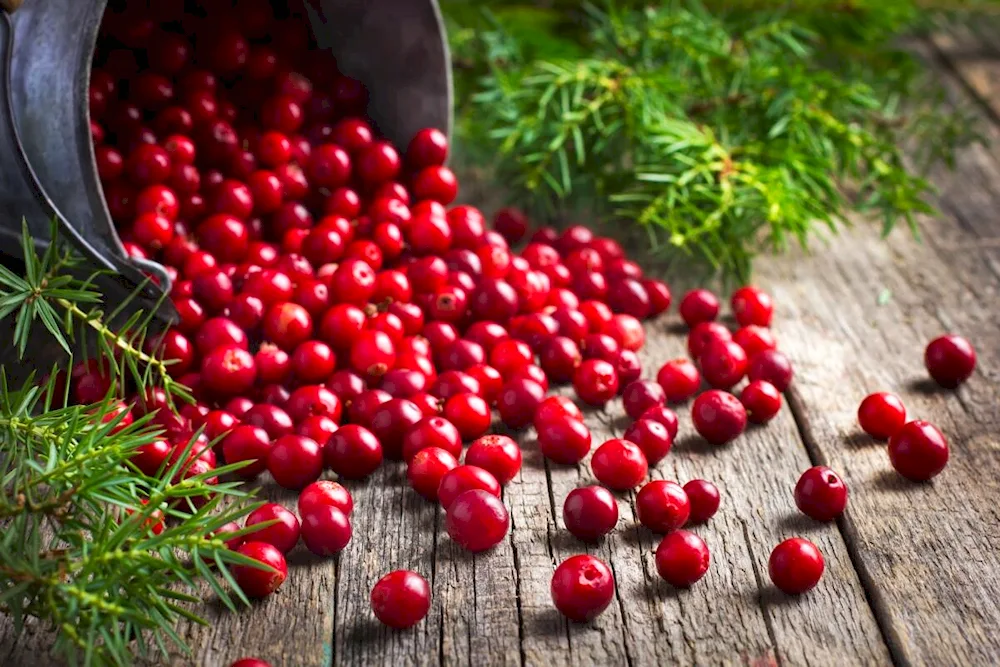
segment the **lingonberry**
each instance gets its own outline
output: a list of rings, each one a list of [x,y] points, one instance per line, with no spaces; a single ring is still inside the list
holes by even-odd
[[[625,387],[622,397],[624,408],[629,417],[634,420],[638,419],[650,408],[665,404],[665,394],[663,388],[655,382],[638,380]]]
[[[323,415],[328,416],[336,422],[340,422],[342,414],[342,404],[339,398],[331,391],[325,387],[318,385],[307,385],[298,388],[292,392],[285,405],[285,409],[295,423],[299,423],[306,418],[313,415]]]
[[[264,337],[271,342],[286,350],[292,350],[301,343],[309,339],[312,334],[313,326],[312,319],[307,310],[298,304],[290,302],[276,304],[269,309],[265,315],[263,322],[263,329]]]
[[[266,569],[245,565],[232,565],[231,570],[237,583],[245,594],[251,597],[262,598],[276,591],[284,582],[287,577],[287,566],[283,553],[270,544],[265,542],[254,540],[245,543],[238,547],[237,552],[266,566]]]
[[[842,513],[846,506],[848,497],[848,490],[843,480],[836,472],[825,466],[815,466],[805,471],[801,476],[794,489],[794,497],[796,505],[804,514],[818,521],[830,521]]]
[[[268,404],[258,404],[248,410],[241,418],[241,423],[262,428],[271,439],[276,439],[293,432],[294,427],[293,420],[286,411],[276,405]]]
[[[736,331],[733,335],[733,341],[743,348],[748,358],[752,359],[757,355],[765,351],[776,349],[777,345],[777,341],[772,333],[769,329],[755,325],[747,325]]]
[[[703,393],[696,398],[692,406],[692,421],[697,432],[710,443],[716,445],[722,445],[738,437],[745,429],[747,421],[747,414],[743,405],[737,397],[727,392],[719,390],[710,390]]]
[[[385,625],[395,629],[405,629],[414,626],[426,617],[431,605],[431,590],[425,578],[416,572],[404,570],[398,570],[389,573],[380,579],[373,588],[370,595],[370,605],[376,617]]]
[[[621,348],[617,341],[609,335],[601,333],[596,333],[585,336],[582,341],[581,350],[584,359],[599,359],[610,362],[614,362],[618,358]]]
[[[679,358],[668,361],[662,366],[657,375],[657,381],[662,388],[667,402],[675,403],[684,402],[696,394],[701,384],[701,376],[696,366],[686,359]]]
[[[390,336],[383,331],[373,330],[365,330],[357,335],[350,349],[349,358],[352,368],[361,375],[373,378],[380,377],[393,368],[396,360],[396,352],[394,344]]]
[[[649,465],[654,466],[668,454],[673,444],[673,439],[666,425],[654,420],[642,417],[629,426],[623,435],[624,439],[634,443],[643,451]]]
[[[419,407],[407,399],[391,399],[378,407],[373,413],[370,424],[371,430],[380,441],[386,457],[395,460],[403,459],[403,439],[405,434],[423,419],[423,414]]]
[[[714,321],[718,315],[720,306],[718,298],[711,292],[705,289],[694,289],[685,294],[680,303],[679,308],[680,315],[686,324],[693,329],[697,325],[704,322]]]
[[[615,583],[612,571],[604,562],[591,555],[581,554],[566,559],[555,570],[551,583],[551,595],[556,609],[569,620],[580,623],[591,621],[603,612],[614,599]]]
[[[858,411],[858,419],[862,429],[872,437],[878,440],[887,440],[902,428],[906,421],[906,409],[899,397],[891,393],[879,392],[867,396],[860,405]]]
[[[688,336],[687,342],[687,346],[690,357],[695,360],[699,360],[704,351],[709,344],[717,340],[728,341],[732,339],[732,335],[726,327],[717,322],[702,322],[693,327]]]
[[[253,533],[253,539],[270,544],[283,553],[288,553],[297,544],[300,534],[300,523],[294,514],[278,503],[266,503],[249,514],[246,519],[245,525],[249,527],[261,523],[274,521],[274,523],[258,530]]]
[[[393,398],[386,392],[379,389],[367,390],[358,395],[349,405],[349,418],[351,422],[358,424],[370,424],[375,412],[380,406]]]
[[[320,505],[303,514],[301,533],[303,542],[309,551],[319,556],[329,556],[337,554],[345,548],[352,538],[353,531],[349,515],[334,505]]]
[[[622,439],[615,438],[607,441],[597,448],[591,460],[591,468],[596,478],[604,485],[614,490],[624,491],[639,485],[646,477],[648,470],[648,463],[641,449],[635,443]]]
[[[446,399],[443,408],[443,416],[455,425],[463,440],[471,440],[482,436],[489,428],[491,421],[491,414],[489,404],[480,395],[465,392],[453,395]]]
[[[793,379],[793,371],[791,363],[785,354],[775,349],[767,349],[756,354],[751,357],[747,374],[750,381],[761,380],[769,382],[780,392],[785,392]]]
[[[546,422],[552,420],[558,420],[566,416],[582,422],[584,418],[583,414],[579,407],[569,398],[565,396],[549,396],[541,403],[535,413],[534,422],[536,429]]]
[[[619,517],[619,510],[617,502],[612,493],[603,487],[594,485],[575,489],[568,494],[564,502],[563,511],[563,518],[566,528],[578,539],[588,542],[595,542],[615,528]]]
[[[417,451],[409,462],[407,469],[407,476],[411,486],[417,493],[429,500],[434,501],[438,500],[438,489],[444,476],[450,471],[458,467],[458,460],[449,452],[437,447],[428,447]]]
[[[924,420],[916,420],[907,423],[890,437],[888,449],[890,461],[894,469],[902,476],[913,481],[926,481],[934,477],[943,470],[949,459],[949,446],[946,438],[936,426]]]
[[[285,489],[301,489],[316,481],[323,472],[323,453],[319,443],[305,436],[290,434],[278,438],[274,443],[268,455],[267,467],[275,481]]]
[[[543,455],[551,461],[562,464],[574,464],[580,461],[589,453],[591,446],[591,433],[588,427],[581,421],[569,415],[565,415],[555,418],[550,418],[536,424],[537,438],[539,447]]]
[[[461,457],[462,447],[462,437],[455,425],[446,418],[438,416],[425,417],[406,432],[403,438],[402,451],[403,460],[409,463],[418,452],[429,447],[434,447],[444,450],[456,458]]]
[[[825,564],[821,553],[815,544],[803,538],[796,537],[785,540],[775,547],[769,558],[769,576],[776,587],[787,594],[801,594],[815,587],[823,573]]]
[[[502,486],[508,483],[519,473],[522,462],[522,453],[520,448],[514,440],[507,436],[496,434],[482,436],[475,440],[466,452],[465,461],[467,465],[478,467],[488,471]]]
[[[235,346],[224,346],[215,349],[206,355],[202,361],[200,370],[202,387],[219,397],[227,397],[241,394],[247,391],[253,386],[256,379],[256,369],[253,356],[245,349]]]
[[[689,523],[694,524],[705,522],[717,513],[720,503],[720,494],[718,488],[712,483],[706,480],[696,479],[686,483],[683,488],[689,498],[690,509]]]
[[[515,378],[505,384],[497,399],[497,406],[501,419],[510,429],[521,429],[532,423],[536,411],[545,397],[545,389],[538,383],[528,379],[520,378]]]
[[[457,544],[471,552],[482,552],[499,544],[507,534],[510,524],[510,519],[507,509],[498,497],[482,489],[472,489],[457,496],[449,505],[446,511],[446,528],[449,535]]]
[[[677,530],[666,535],[656,549],[655,560],[658,575],[674,587],[683,588],[691,586],[703,577],[709,568],[710,554],[707,545],[700,537],[687,530]]]
[[[687,523],[690,513],[690,502],[684,489],[676,482],[661,480],[654,480],[644,485],[636,496],[636,507],[637,517],[640,523],[654,532],[663,534],[671,532],[680,528]]]
[[[717,340],[709,343],[700,356],[699,361],[703,376],[708,384],[717,389],[728,389],[739,382],[745,376],[748,365],[747,354],[742,347],[732,340]]]
[[[929,373],[936,383],[945,388],[954,389],[967,380],[973,372],[976,366],[976,353],[969,341],[958,335],[950,334],[936,338],[929,343],[925,351],[925,364]]]
[[[771,420],[780,410],[782,403],[781,395],[773,385],[763,380],[757,380],[749,383],[742,391],[740,395],[740,400],[746,411],[748,421],[757,424],[764,424]]]
[[[380,466],[383,459],[382,445],[372,432],[363,427],[351,424],[340,427],[330,438],[324,447],[324,457],[327,466],[337,474],[346,479],[364,479]]]
[[[610,363],[601,359],[586,359],[577,369],[573,378],[573,386],[578,396],[586,403],[593,406],[600,406],[605,404],[615,396],[619,387],[619,379],[615,367]]]
[[[353,499],[349,491],[339,483],[327,480],[321,480],[312,483],[305,487],[299,495],[297,506],[300,514],[303,517],[322,506],[331,506],[337,508],[346,515],[350,515],[354,506]]]
[[[734,292],[731,298],[731,306],[737,322],[743,327],[753,325],[765,327],[770,325],[773,314],[773,303],[771,297],[759,288],[752,286],[744,286]]]

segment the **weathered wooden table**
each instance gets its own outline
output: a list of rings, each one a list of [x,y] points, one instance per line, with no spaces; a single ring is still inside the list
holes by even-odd
[[[683,482],[698,477],[714,480],[722,489],[722,510],[708,525],[697,529],[712,549],[712,566],[705,579],[686,592],[660,582],[653,561],[657,537],[635,525],[634,494],[619,496],[622,518],[618,530],[598,546],[587,548],[564,531],[561,504],[569,490],[592,481],[589,466],[563,467],[545,464],[528,435],[523,471],[504,493],[513,520],[509,538],[491,552],[473,557],[453,545],[442,528],[442,512],[409,489],[400,466],[386,466],[366,483],[351,485],[356,504],[354,541],[336,560],[316,560],[301,546],[289,555],[290,577],[279,593],[235,615],[209,604],[210,627],[180,627],[195,653],[175,663],[224,667],[241,656],[258,656],[277,666],[346,665],[491,665],[864,664],[991,665],[1000,661],[1000,233],[1000,56],[974,34],[936,38],[926,50],[955,96],[977,96],[994,148],[969,148],[959,158],[957,172],[939,177],[941,216],[923,221],[922,244],[901,228],[885,243],[865,224],[817,248],[808,258],[798,254],[760,262],[758,280],[778,302],[775,329],[797,372],[784,409],[769,427],[752,429],[726,448],[709,448],[694,435],[685,409],[675,450],[651,474]],[[952,458],[945,472],[929,484],[911,484],[893,473],[884,447],[859,434],[855,409],[865,395],[878,389],[900,393],[913,416],[935,421],[952,441]],[[592,625],[567,625],[550,602],[549,581],[556,562],[586,550],[612,564],[619,592],[612,606]],[[395,567],[417,569],[433,583],[434,599],[429,618],[408,632],[390,632],[375,621],[368,607],[368,592],[379,577]],[[797,534],[815,541],[826,557],[827,570],[818,588],[797,599],[782,595],[769,584],[766,561],[774,544]],[[845,477],[852,493],[846,514],[835,524],[819,525],[796,512],[791,493],[800,473],[815,463],[831,465]],[[947,330],[961,333],[977,344],[980,362],[975,376],[957,392],[938,391],[927,382],[922,357],[925,342]],[[685,351],[674,314],[652,324],[642,360],[648,370]],[[48,664],[46,634],[33,628],[16,643],[0,633],[0,666]],[[621,433],[625,424],[619,404],[587,417],[597,442]],[[269,486],[267,495],[292,505],[295,496]]]

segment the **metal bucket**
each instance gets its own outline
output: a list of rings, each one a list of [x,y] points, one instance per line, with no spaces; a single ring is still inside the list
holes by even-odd
[[[90,131],[89,95],[90,74],[98,31],[108,0],[0,0],[0,225],[0,254],[13,255],[19,253],[22,218],[26,220],[33,237],[43,244],[48,240],[52,219],[57,219],[64,234],[98,267],[117,272],[122,289],[131,291],[144,280],[143,273],[155,276],[159,286],[148,282],[137,304],[151,310],[160,300],[170,281],[160,263],[129,258],[114,227],[100,185]],[[342,71],[366,84],[369,94],[369,114],[387,138],[402,147],[422,127],[436,127],[451,133],[452,89],[449,55],[437,0],[307,0],[307,11],[317,43],[334,54]],[[173,309],[167,302],[158,313],[165,320],[173,319]]]

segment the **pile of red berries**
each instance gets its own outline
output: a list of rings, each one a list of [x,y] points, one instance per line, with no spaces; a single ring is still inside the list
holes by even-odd
[[[600,407],[620,395],[633,423],[621,438],[598,444],[589,463],[600,485],[574,490],[564,501],[565,526],[582,540],[596,540],[617,525],[618,503],[608,490],[634,490],[669,451],[677,434],[677,416],[667,405],[695,397],[691,411],[697,433],[716,446],[732,441],[752,422],[764,424],[777,414],[793,372],[770,330],[773,301],[757,287],[742,287],[730,299],[738,329],[733,333],[717,321],[720,301],[707,290],[692,290],[680,302],[691,358],[665,363],[654,381],[642,380],[643,322],[671,306],[671,290],[626,257],[621,245],[580,225],[534,230],[518,209],[500,210],[490,230],[479,209],[455,204],[459,182],[445,165],[449,141],[434,128],[420,131],[401,154],[366,118],[367,92],[361,83],[339,73],[334,58],[316,49],[301,10],[273,7],[269,0],[235,0],[235,12],[183,12],[175,6],[108,11],[101,31],[90,83],[91,130],[106,203],[130,255],[160,261],[167,269],[180,322],[150,343],[197,400],[174,413],[161,390],[145,390],[118,407],[123,423],[151,412],[164,437],[136,453],[136,468],[153,476],[187,450],[186,476],[210,472],[219,461],[247,463],[239,473],[249,480],[266,471],[284,488],[299,490],[298,515],[277,504],[264,505],[246,523],[275,522],[249,536],[229,538],[229,546],[272,567],[268,570],[233,568],[245,592],[258,597],[274,591],[288,575],[283,555],[301,541],[316,555],[336,555],[351,540],[353,499],[344,485],[320,479],[328,469],[341,480],[362,480],[388,460],[403,460],[412,489],[443,508],[450,538],[470,551],[486,551],[504,539],[511,523],[500,493],[521,469],[521,449],[511,437],[489,433],[494,411],[511,431],[534,426],[540,451],[554,464],[577,464],[592,452],[591,434],[575,401],[548,392],[557,384],[570,384],[583,404]],[[706,574],[710,557],[704,541],[681,527],[708,520],[719,507],[719,491],[706,480],[680,485],[665,480],[646,483],[636,495],[640,523],[665,536],[655,555],[663,579],[688,587]],[[574,556],[556,568],[551,587],[555,606],[574,620],[591,619],[607,606],[615,588],[610,568],[591,556]],[[370,601],[377,617],[392,627],[409,627],[425,616],[431,602],[427,582],[417,573],[396,571],[380,580]],[[818,468],[804,474],[794,498],[806,514],[827,521],[843,510],[847,490],[834,472]],[[792,575],[811,551],[800,542],[780,544],[772,558],[772,577],[783,590],[800,592],[819,579],[815,563]],[[81,403],[99,402],[112,387],[98,363],[73,368],[71,394]],[[929,357],[947,381],[958,380],[954,351],[938,346]],[[910,458],[924,432],[892,429],[898,459]],[[738,398],[728,391],[749,377]]]

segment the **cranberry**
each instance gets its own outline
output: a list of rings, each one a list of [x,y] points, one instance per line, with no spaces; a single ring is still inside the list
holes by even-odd
[[[285,559],[282,553],[272,545],[262,541],[248,541],[237,549],[238,553],[265,565],[269,569],[263,569],[247,565],[232,564],[231,570],[235,580],[245,594],[250,597],[259,598],[267,596],[277,590],[287,578],[287,567]]]
[[[557,383],[563,383],[571,380],[576,370],[582,362],[582,356],[579,348],[573,340],[564,336],[557,336],[550,339],[542,348],[539,358],[541,366],[550,380]]]
[[[499,342],[490,353],[489,358],[490,365],[497,369],[503,377],[509,377],[518,369],[526,365],[532,364],[534,360],[534,355],[529,345],[522,341],[509,338]]]
[[[689,523],[694,524],[706,522],[717,512],[720,504],[720,494],[718,488],[712,483],[706,480],[697,479],[689,481],[682,487],[687,494],[690,504],[690,510]]]
[[[486,470],[469,464],[455,467],[448,471],[440,480],[439,486],[435,489],[436,497],[446,511],[456,498],[467,491],[477,489],[485,491],[499,498],[501,493],[501,487],[496,478]]]
[[[411,139],[406,152],[406,160],[409,166],[414,169],[430,166],[444,164],[447,158],[449,146],[447,138],[440,130],[429,128],[421,130]]]
[[[718,315],[720,306],[718,298],[710,291],[703,289],[694,289],[685,294],[680,303],[679,310],[682,318],[687,325],[692,328],[701,323],[715,320]]]
[[[438,489],[444,476],[450,471],[458,467],[458,460],[449,452],[437,447],[429,447],[418,450],[409,463],[407,470],[407,474],[411,487],[426,499],[433,501],[438,500]]]
[[[365,381],[357,374],[349,370],[341,370],[334,373],[326,383],[327,388],[340,398],[342,403],[348,403],[362,394],[366,389]]]
[[[668,310],[672,302],[672,294],[667,284],[660,280],[654,279],[645,279],[641,281],[649,297],[650,307],[649,315],[654,317]]]
[[[266,522],[275,522],[270,525],[260,529],[253,533],[254,539],[270,544],[283,553],[288,553],[297,544],[300,533],[300,523],[293,513],[277,503],[267,503],[247,515],[245,524],[247,527]]]
[[[686,359],[679,358],[667,362],[662,366],[657,375],[657,381],[664,390],[666,401],[674,403],[686,401],[697,393],[701,383],[701,376],[696,366]]]
[[[327,506],[335,507],[345,514],[350,516],[354,506],[353,499],[349,491],[339,483],[326,480],[322,480],[311,483],[302,490],[298,499],[298,508],[300,515],[305,516],[320,507]]]
[[[323,505],[314,508],[303,516],[301,531],[302,540],[309,551],[319,556],[329,556],[337,554],[345,548],[352,538],[353,531],[349,516],[340,509],[332,505]]]
[[[146,444],[137,447],[131,456],[129,461],[145,475],[149,477],[157,477],[162,468],[169,458],[173,448],[169,443],[163,440],[154,440]]]
[[[564,502],[563,517],[566,528],[578,539],[588,542],[595,542],[612,531],[618,522],[619,514],[618,504],[612,493],[603,487],[594,485],[575,489],[568,494]]]
[[[766,423],[777,413],[781,405],[781,396],[779,391],[770,383],[763,380],[754,380],[742,391],[741,398],[750,415],[750,421],[757,423]],[[717,372],[716,368],[713,372]]]
[[[302,489],[318,479],[323,469],[323,456],[321,447],[312,439],[299,435],[284,435],[275,441],[268,455],[268,469],[277,483],[285,489]]]
[[[976,352],[970,343],[963,337],[953,334],[949,334],[932,340],[928,345],[925,351],[925,364],[931,377],[942,387],[952,389],[956,388],[970,377],[976,366]]]
[[[312,415],[300,421],[295,430],[297,434],[305,436],[314,440],[318,443],[325,443],[333,433],[337,430],[338,426],[334,420],[325,415]]]
[[[509,207],[500,209],[496,214],[494,218],[494,227],[509,243],[515,244],[521,240],[527,232],[528,228],[528,221],[524,213],[516,208]]]
[[[610,362],[614,362],[618,358],[621,348],[617,341],[609,335],[603,334],[589,334],[583,338],[581,349],[584,359],[600,359]]]
[[[404,570],[397,570],[382,577],[372,589],[370,600],[371,607],[377,618],[385,625],[397,629],[404,629],[414,626],[426,617],[431,605],[431,590],[425,578],[415,572]]]
[[[564,306],[556,309],[553,316],[558,325],[560,334],[571,339],[575,342],[580,343],[588,335],[589,329],[589,324],[586,317],[577,309]]]
[[[733,335],[733,341],[743,348],[748,358],[753,358],[764,351],[776,349],[777,342],[770,330],[765,328],[754,325],[748,325],[737,330]]]
[[[238,419],[240,419],[254,406],[254,402],[250,399],[245,397],[234,397],[227,402],[223,409],[233,415]]]
[[[215,395],[222,397],[234,396],[244,393],[252,387],[256,379],[256,369],[253,355],[244,349],[234,346],[225,346],[214,349],[204,357],[201,366],[201,385]]]
[[[438,355],[439,367],[444,370],[463,370],[471,366],[485,363],[486,357],[484,350],[478,343],[463,339],[459,339],[450,345],[442,354]]]
[[[334,370],[336,366],[336,356],[329,346],[319,341],[310,340],[302,343],[297,346],[291,356],[291,364],[296,378],[302,383],[316,383],[325,380]]]
[[[204,270],[193,278],[193,293],[197,300],[211,312],[216,313],[221,311],[232,302],[234,291],[232,281],[225,271],[213,268]]]
[[[391,338],[385,332],[374,330],[366,330],[358,335],[350,349],[349,359],[353,369],[364,376],[377,378],[383,375],[394,366],[396,359],[395,347]]]
[[[699,360],[704,351],[709,344],[717,340],[727,341],[732,339],[732,334],[722,324],[715,322],[702,322],[694,327],[688,335],[687,346],[689,354],[692,359]]]
[[[407,399],[391,399],[377,408],[371,418],[371,430],[380,441],[386,457],[393,459],[402,459],[403,453],[403,439],[405,434],[423,419],[423,414],[419,407]]]
[[[364,311],[354,305],[348,304],[337,304],[330,308],[323,316],[320,323],[320,338],[337,351],[347,351],[360,336],[361,332],[365,330],[366,318]]]
[[[446,528],[449,535],[460,546],[472,552],[482,552],[499,544],[507,534],[510,524],[508,511],[500,499],[487,491],[480,489],[473,489],[462,493],[451,502],[446,512]]]
[[[282,383],[289,377],[291,370],[291,362],[289,354],[272,344],[264,343],[259,348],[255,356],[255,360],[258,372],[258,380],[264,383]]]
[[[454,173],[445,166],[429,166],[416,173],[410,186],[416,200],[431,199],[446,205],[452,202],[458,194],[458,182]]]
[[[125,169],[129,177],[134,184],[140,187],[163,183],[170,177],[171,165],[169,153],[163,148],[157,145],[144,143],[135,148],[129,156],[125,165]]]
[[[225,311],[236,324],[245,330],[253,331],[257,329],[262,321],[265,313],[265,307],[262,301],[256,297],[245,294],[237,295]]]
[[[638,419],[650,408],[665,404],[665,394],[663,388],[655,382],[642,380],[633,382],[625,387],[622,397],[625,410],[629,417],[634,420]]]
[[[641,488],[636,497],[636,505],[637,517],[641,523],[652,531],[663,534],[671,532],[678,529],[687,523],[690,513],[690,503],[686,493],[680,485],[671,481],[655,480],[648,483]]]
[[[388,393],[378,389],[373,390],[367,390],[358,395],[351,403],[349,407],[349,417],[351,422],[370,424],[375,412],[380,406],[393,398]]]
[[[643,320],[650,315],[651,307],[649,295],[646,289],[640,281],[628,278],[624,278],[611,283],[608,294],[608,303],[615,312],[624,313]]]
[[[512,380],[505,384],[497,400],[497,406],[502,422],[512,429],[521,429],[532,423],[536,411],[545,397],[545,389],[535,381],[520,378]]]
[[[591,467],[596,478],[604,485],[614,490],[624,491],[639,485],[647,475],[648,469],[648,463],[641,449],[634,443],[621,439],[610,439],[597,448],[591,460]]]
[[[616,395],[619,385],[619,379],[614,366],[601,359],[588,359],[583,361],[575,373],[573,379],[573,386],[578,396],[586,403],[593,406],[600,406],[605,404]]]
[[[900,398],[893,394],[884,392],[870,394],[864,399],[859,407],[858,414],[859,423],[864,431],[877,440],[887,440],[902,428],[906,421],[906,410]]]
[[[848,492],[846,485],[839,475],[829,468],[824,466],[815,466],[804,472],[795,487],[794,496],[797,507],[805,514],[818,521],[830,521],[842,513],[847,504]]]
[[[430,447],[436,447],[449,453],[456,458],[462,455],[462,437],[458,430],[452,422],[440,416],[432,416],[424,418],[404,434],[402,447],[403,461],[410,462],[417,452]]]
[[[299,423],[310,415],[325,415],[339,423],[342,415],[342,404],[339,398],[327,388],[317,385],[308,385],[297,388],[290,396],[284,407],[295,423]]]
[[[252,274],[245,280],[242,288],[242,292],[258,297],[266,306],[272,306],[292,300],[294,294],[294,286],[291,279],[286,273],[273,269],[266,269]]]
[[[311,317],[306,309],[296,303],[287,302],[274,305],[267,311],[263,323],[263,330],[265,338],[286,350],[291,350],[301,343],[309,339],[312,334],[313,325]]]
[[[517,443],[508,436],[500,435],[486,435],[475,440],[466,452],[465,461],[467,465],[481,468],[489,472],[501,485],[505,485],[515,477],[520,470],[522,462],[522,455],[521,450]]]
[[[582,422],[584,418],[583,414],[579,407],[570,399],[564,396],[549,396],[541,403],[536,411],[534,419],[534,424],[537,430],[544,423],[554,419],[557,420],[567,416]]]
[[[562,464],[574,464],[580,461],[590,452],[591,444],[591,432],[583,422],[568,415],[564,415],[560,418],[551,418],[536,425],[538,444],[543,455],[551,461]]]
[[[673,443],[673,437],[667,427],[659,421],[643,417],[634,422],[623,434],[624,439],[635,443],[643,451],[649,465],[655,465],[669,453]]]
[[[582,554],[568,558],[559,565],[554,572],[551,584],[551,591],[553,602],[559,612],[571,621],[582,623],[590,621],[602,613],[614,599],[615,583],[612,571],[604,562],[591,555]]]
[[[425,391],[428,385],[428,377],[420,371],[403,368],[396,368],[386,373],[382,378],[380,388],[395,398],[407,398],[411,395]]]
[[[737,322],[742,326],[754,325],[764,327],[769,326],[773,315],[773,304],[770,296],[755,286],[745,286],[735,291],[731,298],[731,306]]]
[[[621,350],[617,358],[613,363],[619,379],[619,391],[629,384],[638,380],[642,374],[642,366],[638,356],[634,351],[628,350]]]
[[[674,587],[683,588],[691,586],[703,577],[709,568],[710,554],[707,545],[700,537],[686,530],[678,530],[665,536],[656,550],[655,559],[658,575]]]
[[[934,477],[943,470],[949,460],[949,446],[946,438],[936,426],[926,421],[916,420],[907,423],[890,437],[888,450],[891,464],[899,474],[913,481],[926,481]]]
[[[692,420],[697,432],[710,443],[716,445],[722,445],[736,438],[744,431],[747,421],[747,413],[742,403],[732,394],[719,390],[710,390],[703,393],[696,398],[692,406]]]
[[[769,557],[769,575],[775,586],[787,594],[801,594],[816,586],[824,572],[824,559],[817,546],[805,538],[789,538],[776,546]]]
[[[356,176],[367,186],[374,186],[394,179],[400,170],[400,158],[395,149],[388,143],[384,141],[375,141],[357,152],[355,168]]]
[[[325,462],[336,474],[347,479],[363,479],[376,470],[381,464],[383,458],[382,445],[373,433],[365,428],[355,425],[347,425],[340,428],[331,436],[324,449]]]
[[[769,382],[780,392],[785,392],[793,379],[793,370],[791,364],[786,355],[775,349],[766,349],[756,354],[751,357],[748,372],[748,377],[750,381],[761,380]]]
[[[292,433],[294,427],[292,419],[285,410],[275,405],[267,404],[258,404],[250,409],[241,417],[241,421],[246,424],[259,427],[265,430],[270,438],[275,439]]]
[[[230,664],[229,667],[272,667],[271,664],[261,659],[249,657],[244,657]]]
[[[709,343],[699,359],[703,376],[710,385],[718,389],[728,389],[740,381],[745,376],[748,364],[747,355],[743,348],[734,341],[715,340]]]
[[[491,415],[489,404],[481,397],[473,393],[464,392],[448,397],[443,406],[443,415],[456,426],[463,440],[471,440],[482,436],[489,428],[491,421]]]

